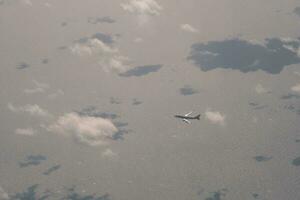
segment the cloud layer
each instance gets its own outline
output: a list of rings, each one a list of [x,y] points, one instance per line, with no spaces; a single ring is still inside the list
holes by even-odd
[[[188,60],[192,60],[194,64],[204,71],[212,70],[218,68],[231,69],[238,70],[245,73],[253,71],[262,70],[268,73],[277,74],[281,72],[285,66],[300,63],[299,52],[299,47],[300,43],[299,39],[295,39],[267,38],[264,43],[256,43],[249,41],[237,39],[233,39],[221,41],[211,41],[207,43],[197,43],[192,45],[190,55],[188,56]]]

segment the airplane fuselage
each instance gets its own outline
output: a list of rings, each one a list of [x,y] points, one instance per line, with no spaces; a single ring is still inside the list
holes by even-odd
[[[180,115],[176,115],[173,117],[184,119],[198,119],[198,117],[197,116],[193,117],[185,116]]]

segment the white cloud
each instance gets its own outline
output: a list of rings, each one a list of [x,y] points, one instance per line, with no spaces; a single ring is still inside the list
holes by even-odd
[[[9,196],[7,192],[0,186],[0,200],[9,200]]]
[[[225,118],[226,116],[217,111],[211,111],[208,109],[205,113],[205,115],[206,119],[207,119],[212,123],[214,124],[225,125]]]
[[[134,42],[137,43],[143,42],[143,39],[139,37],[138,37],[134,39]]]
[[[76,113],[68,113],[58,118],[56,122],[48,127],[49,131],[73,137],[76,141],[92,146],[103,145],[108,144],[110,140],[112,140],[114,135],[118,130],[114,124],[110,120],[98,117],[85,116],[81,116]]]
[[[27,113],[34,116],[47,117],[51,116],[50,115],[48,111],[43,109],[36,104],[32,105],[29,104],[24,106],[19,106],[19,107],[12,105],[14,104],[8,103],[8,109],[13,112],[20,112]]]
[[[162,8],[155,0],[131,0],[126,3],[121,4],[121,7],[126,11],[139,15],[148,15],[155,16],[160,15],[160,10],[161,12]]]
[[[182,24],[180,27],[182,30],[193,33],[200,32],[198,30],[189,24]]]
[[[105,157],[114,157],[118,155],[110,149],[108,147],[103,153],[102,151],[102,156]]]
[[[48,84],[37,82],[39,81],[33,80],[34,85],[35,87],[30,89],[26,89],[25,88],[24,93],[29,94],[39,93],[43,93],[48,89],[49,89],[50,86]]]
[[[26,129],[16,129],[15,132],[17,135],[31,136],[35,134],[35,130],[31,129],[33,128],[28,128]]]
[[[127,71],[129,68],[128,64],[130,60],[126,57],[121,55],[120,54],[119,50],[108,45],[96,38],[92,38],[87,41],[88,42],[82,43],[77,43],[73,45],[70,49],[74,54],[81,56],[90,56],[95,55],[99,57],[99,61],[98,62],[103,68],[106,72],[114,71],[120,73]]]
[[[22,3],[27,4],[25,5],[32,6],[33,5],[31,0],[22,0]]]
[[[292,91],[300,93],[300,84],[298,84],[292,87],[291,88]]]
[[[59,89],[57,91],[48,95],[48,98],[53,99],[58,98],[56,97],[61,96],[65,94],[63,90]]]
[[[255,88],[256,93],[260,94],[269,93],[270,91],[262,86],[261,84],[257,84]]]

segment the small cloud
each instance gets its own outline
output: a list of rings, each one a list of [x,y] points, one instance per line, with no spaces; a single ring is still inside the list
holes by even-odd
[[[61,165],[57,165],[53,166],[48,169],[44,172],[42,173],[45,175],[49,175],[58,170],[61,168]]]
[[[271,160],[273,158],[270,156],[265,156],[261,155],[259,156],[255,156],[254,159],[258,162],[262,162]]]
[[[97,33],[92,36],[93,37],[87,38],[83,38],[75,42],[70,48],[71,52],[74,54],[81,56],[96,56],[100,59],[98,59],[98,64],[102,67],[104,71],[109,72],[113,71],[114,72],[122,73],[130,68],[129,63],[129,58],[126,57],[121,55],[118,48],[113,47],[112,45],[114,41],[111,36],[101,33]]]
[[[25,5],[32,6],[33,5],[31,0],[22,0],[22,3],[27,4]]]
[[[18,64],[16,68],[20,70],[25,69],[30,67],[30,65],[24,62],[22,62]]]
[[[180,27],[181,29],[187,32],[195,33],[200,32],[198,30],[189,24],[181,24]]]
[[[103,153],[102,151],[102,156],[105,157],[114,157],[118,155],[110,149],[108,147]]]
[[[0,199],[3,200],[9,200],[10,199],[8,194],[0,185]]]
[[[271,92],[270,91],[262,86],[261,84],[257,84],[255,88],[255,92],[258,94],[263,94]]]
[[[113,140],[114,136],[118,131],[117,127],[113,124],[110,120],[99,117],[86,116],[82,116],[77,113],[67,113],[60,117],[58,119],[56,122],[48,127],[49,131],[64,135],[69,136],[81,143],[86,144],[91,146],[104,145],[108,144],[110,140]]]
[[[53,99],[58,98],[56,97],[63,96],[65,94],[63,90],[59,89],[53,93],[49,94],[48,97],[48,98]]]
[[[109,16],[105,16],[103,17],[99,17],[95,18],[89,17],[88,19],[88,23],[94,24],[103,23],[115,23],[116,21],[110,17]]]
[[[137,38],[136,39],[135,37],[134,42],[137,43],[143,42],[143,39],[139,37]]]
[[[126,3],[122,3],[121,6],[125,11],[135,14],[140,15],[144,15],[155,16],[160,15],[160,10],[161,12],[162,8],[155,0],[130,0]]]
[[[27,113],[33,116],[46,117],[47,117],[51,116],[48,111],[43,109],[39,106],[36,104],[32,105],[28,104],[29,105],[21,106],[17,107],[10,103],[8,103],[8,109],[13,112],[20,113]]]
[[[35,135],[35,130],[34,130],[31,128],[27,128],[25,129],[17,129],[15,130],[15,134],[20,135],[27,136],[31,136]]]
[[[180,90],[179,90],[181,94],[185,96],[192,95],[198,93],[198,91],[190,86],[189,85],[185,85],[182,89],[181,87]]]
[[[208,109],[205,113],[205,115],[206,119],[207,119],[212,123],[214,124],[225,125],[225,118],[226,116],[217,111],[211,111]]]
[[[121,76],[126,77],[138,76],[142,76],[146,75],[150,73],[156,72],[162,68],[162,65],[146,65],[144,66],[139,66],[122,73],[118,74]]]
[[[43,161],[47,160],[47,157],[42,155],[29,155],[31,156],[26,156],[28,157],[24,160],[26,161],[20,162],[19,163],[20,167],[24,168],[23,167],[33,166],[40,165]]]
[[[295,92],[300,93],[300,84],[298,84],[292,87],[291,88],[292,91]]]
[[[25,88],[24,93],[29,94],[39,93],[43,93],[48,89],[51,87],[47,84],[38,82],[39,81],[33,80],[34,86],[35,87],[30,89],[26,89]]]
[[[296,166],[300,166],[300,157],[296,157],[298,158],[295,158],[292,162],[293,165]]]

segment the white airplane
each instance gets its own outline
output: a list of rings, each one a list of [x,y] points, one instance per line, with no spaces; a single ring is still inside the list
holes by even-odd
[[[200,120],[200,118],[201,114],[199,114],[193,117],[190,116],[191,113],[192,115],[192,111],[184,115],[175,115],[174,117],[182,119],[182,121],[186,122],[186,123],[190,124],[192,123],[188,120],[196,119]]]

